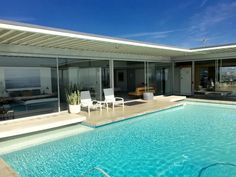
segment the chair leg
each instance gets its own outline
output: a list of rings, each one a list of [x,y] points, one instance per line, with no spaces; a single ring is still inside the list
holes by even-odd
[[[100,106],[100,111],[102,111],[102,105],[100,103],[99,108]]]
[[[108,103],[106,103],[106,108],[108,112]]]
[[[90,107],[88,105],[88,115],[90,115]]]

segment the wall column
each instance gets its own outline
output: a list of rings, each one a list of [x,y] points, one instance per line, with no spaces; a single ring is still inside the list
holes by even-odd
[[[59,60],[58,62],[59,58],[57,56],[56,60],[56,64],[57,74],[57,86],[58,100],[58,112],[62,111],[61,110],[60,105],[60,84],[59,79],[60,81],[59,74]]]
[[[144,84],[145,92],[147,89],[147,85],[148,87],[147,82],[147,62],[144,62]]]
[[[175,90],[174,86],[175,88],[175,63],[173,60],[171,64],[172,70],[172,87],[171,85],[172,89],[172,94],[174,94]]]
[[[110,88],[113,88],[114,91],[114,61],[115,60],[111,59],[109,61],[109,70],[110,78],[109,76],[110,80]]]
[[[192,87],[192,95],[194,95],[195,85],[195,61],[192,61],[192,79],[191,83]]]

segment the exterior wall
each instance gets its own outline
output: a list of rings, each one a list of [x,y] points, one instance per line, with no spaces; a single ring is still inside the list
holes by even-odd
[[[32,47],[12,46],[0,45],[0,87],[5,90],[4,68],[11,67],[40,68],[40,92],[36,94],[40,97],[45,95],[49,95],[45,99],[52,98],[58,101],[54,101],[52,106],[46,106],[47,109],[41,110],[40,106],[39,108],[34,108],[38,110],[32,110],[31,105],[27,105],[26,112],[22,111],[24,109],[25,100],[20,106],[18,103],[14,102],[15,98],[9,98],[13,95],[7,95],[0,89],[0,97],[8,97],[7,99],[12,101],[3,102],[3,106],[10,109],[15,109],[11,106],[16,105],[17,109],[21,110],[15,117],[25,117],[33,115],[43,114],[63,110],[66,108],[65,105],[62,105],[62,100],[60,96],[64,92],[61,85],[66,85],[70,82],[77,80],[81,80],[81,74],[76,67],[73,70],[73,65],[68,69],[69,73],[61,73],[58,71],[61,66],[60,60],[61,62],[65,59],[74,60],[76,61],[83,60],[97,61],[95,62],[89,62],[82,66],[79,67],[85,67],[89,66],[95,69],[105,65],[113,71],[113,66],[110,65],[112,60],[123,61],[138,61],[142,62],[149,61],[154,62],[161,61],[165,63],[170,63],[170,58],[166,57],[159,57],[136,55],[124,54],[108,53],[104,53],[88,51],[87,52],[81,51],[62,50],[39,48]],[[143,74],[139,75],[137,81],[145,79],[144,70],[141,69]],[[15,95],[19,97],[28,96],[29,93],[19,93],[22,95]],[[68,78],[68,80],[59,80],[62,76],[62,74]],[[113,78],[107,82],[114,82]],[[26,59],[33,62],[25,62]],[[104,65],[103,61],[108,61]],[[86,81],[87,76],[83,77]],[[37,95],[35,95],[30,94],[32,97]],[[81,85],[81,82],[76,83]],[[48,67],[44,65],[50,65]],[[111,76],[114,74],[112,72]],[[102,92],[100,88],[100,93]]]
[[[205,95],[201,97],[208,97],[212,98],[236,100],[236,94],[235,96],[236,90],[236,52],[227,52],[197,55],[177,57],[172,58],[173,63],[180,64],[186,62],[191,62],[192,69],[193,73],[192,80],[193,87],[192,88],[192,94],[196,96],[199,94]],[[178,88],[180,76],[178,75],[179,71],[179,68],[175,67],[175,74],[174,78],[175,84],[174,93],[179,95],[179,90]],[[204,81],[201,79],[203,78],[202,74],[203,71],[207,72],[207,76],[204,76],[209,79],[205,82],[205,86],[202,85]],[[225,70],[227,69],[231,72],[226,77],[223,70]],[[232,77],[230,82],[226,80],[229,78]],[[235,71],[235,76],[230,76]]]

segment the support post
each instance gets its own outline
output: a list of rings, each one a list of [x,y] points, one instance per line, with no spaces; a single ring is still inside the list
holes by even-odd
[[[191,80],[192,88],[192,95],[194,95],[195,85],[195,61],[192,61],[192,73],[191,71],[192,75],[191,73],[192,77],[192,82]]]
[[[58,112],[62,111],[61,110],[60,105],[60,83],[59,78],[60,80],[59,75],[59,60],[58,62],[59,58],[57,56],[56,61],[57,75],[57,85],[58,99]]]
[[[147,62],[144,62],[144,87],[146,92],[147,90],[147,85],[148,87],[147,82]]]
[[[110,89],[111,87],[114,91],[114,61],[115,60],[111,59],[109,61],[109,68],[110,78],[109,76],[110,80]]]
[[[172,94],[176,93],[175,92],[174,85],[175,87],[175,63],[173,60],[171,64],[172,70]]]

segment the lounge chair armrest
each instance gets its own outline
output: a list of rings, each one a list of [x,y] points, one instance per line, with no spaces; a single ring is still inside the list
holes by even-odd
[[[115,97],[116,100],[119,100],[124,101],[124,98],[120,97]]]
[[[97,100],[92,100],[92,102],[96,104],[97,103],[101,103]]]

